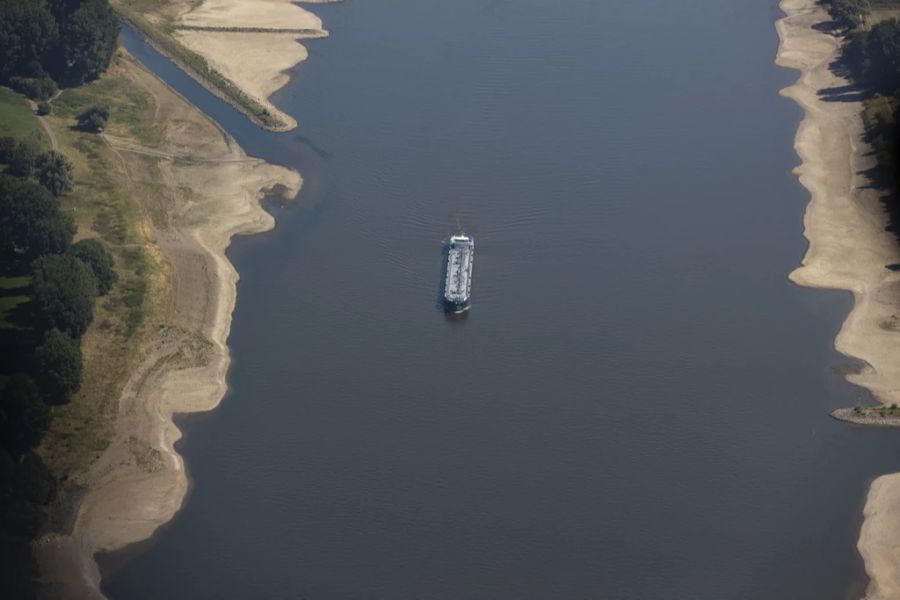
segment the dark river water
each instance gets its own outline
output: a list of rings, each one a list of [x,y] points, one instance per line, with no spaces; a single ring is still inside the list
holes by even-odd
[[[852,302],[848,294],[795,288],[785,277],[803,256],[802,214],[809,197],[789,171],[798,161],[791,145],[801,112],[776,92],[798,76],[774,65],[776,0],[636,0],[625,2],[525,0],[383,1],[313,6],[333,35],[308,44],[311,56],[274,100],[301,123],[288,134],[266,133],[208,94],[126,31],[126,46],[232,133],[251,154],[300,169],[307,181],[297,204],[273,208],[279,226],[271,233],[236,240],[229,253],[241,275],[230,343],[234,357],[229,393],[217,411],[183,421],[187,438],[180,444],[194,484],[181,514],[140,550],[104,559],[104,590],[114,599],[689,599],[842,600],[866,581],[855,546],[867,484],[875,475],[900,469],[900,434],[853,428],[829,420],[828,410],[867,398],[836,372],[852,364],[833,350],[832,341]],[[442,240],[461,226],[477,238],[473,308],[465,319],[447,319],[438,307]]]

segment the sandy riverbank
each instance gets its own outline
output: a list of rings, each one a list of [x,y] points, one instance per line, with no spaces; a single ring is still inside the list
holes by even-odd
[[[173,414],[210,410],[218,404],[225,393],[229,354],[226,344],[236,292],[237,273],[224,254],[232,235],[269,230],[274,219],[258,205],[264,190],[283,185],[285,196],[294,197],[302,182],[298,173],[247,156],[225,132],[128,56],[122,56],[116,66],[135,89],[147,94],[150,103],[146,116],[160,132],[160,142],[148,148],[138,140],[108,136],[104,139],[126,172],[134,192],[147,200],[144,209],[153,214],[152,249],[166,267],[167,293],[160,299],[152,348],[129,379],[119,400],[113,441],[80,480],[85,490],[80,498],[71,534],[46,537],[35,545],[46,585],[42,598],[101,598],[95,552],[120,548],[148,537],[180,509],[188,484],[181,457],[172,448],[181,434],[172,421]]]
[[[289,72],[308,57],[308,51],[299,40],[327,37],[328,33],[324,28],[320,18],[291,0],[203,0],[199,1],[169,0],[153,7],[149,12],[141,13],[145,20],[171,32],[171,36],[176,42],[202,58],[214,69],[262,107],[281,124],[276,130],[290,130],[297,126],[297,122],[270,102],[268,98],[289,81]],[[200,78],[201,82],[217,92],[215,85]],[[332,0],[306,0],[307,3],[322,3]]]
[[[900,274],[885,267],[900,260],[897,242],[885,229],[887,221],[877,190],[867,189],[863,172],[875,165],[863,142],[862,105],[859,101],[830,101],[822,91],[845,86],[849,82],[835,75],[829,67],[840,52],[840,39],[813,26],[831,20],[815,0],[782,0],[781,7],[787,16],[776,24],[781,41],[776,63],[801,71],[799,81],[781,92],[797,102],[805,112],[794,143],[802,164],[795,170],[802,184],[812,193],[804,219],[805,235],[810,244],[801,266],[790,275],[793,282],[810,287],[849,290],[854,296],[854,305],[834,343],[839,352],[864,361],[865,367],[857,374],[847,376],[850,381],[870,390],[878,401],[887,404],[900,402],[900,286]],[[870,578],[867,599],[900,598],[900,473],[880,477],[870,486],[858,546]]]

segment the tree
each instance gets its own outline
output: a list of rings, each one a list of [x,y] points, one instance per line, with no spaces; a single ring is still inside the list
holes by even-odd
[[[843,26],[849,28],[858,28],[864,24],[866,18],[870,12],[871,8],[869,0],[828,0],[828,10],[833,19]]]
[[[79,389],[82,378],[82,357],[79,343],[64,333],[54,328],[49,331],[41,345],[35,350],[34,359],[35,374],[38,378],[39,385],[47,402],[53,404],[62,404],[68,402],[70,396]]]
[[[23,374],[16,374],[11,377],[0,394],[0,442],[14,456],[20,456],[38,444],[49,426],[50,418],[48,409],[41,399],[39,390],[33,380]]]
[[[35,163],[35,172],[38,182],[51,192],[55,196],[59,196],[70,192],[72,188],[72,164],[65,156],[55,150],[51,150],[47,152],[39,155]]]
[[[17,140],[15,138],[8,136],[2,136],[0,139],[0,163],[8,164],[15,152],[18,144]]]
[[[30,181],[23,181],[7,176],[0,175],[0,255],[29,260],[48,253],[62,253],[68,248],[75,231],[75,226],[70,216],[60,211],[58,201],[42,186]]]
[[[16,75],[28,77],[38,77],[44,74],[43,64],[48,54],[58,40],[58,29],[56,21],[47,9],[44,3],[33,0],[3,0],[0,4],[0,80],[6,81],[10,77]]]
[[[77,242],[69,248],[68,253],[84,262],[92,271],[98,282],[98,291],[100,295],[105,295],[111,288],[117,277],[114,267],[113,257],[106,248],[98,239],[88,238]]]
[[[110,114],[108,106],[101,104],[89,108],[78,115],[77,120],[78,128],[90,132],[101,132],[105,127]]]
[[[866,73],[866,83],[886,93],[893,93],[900,89],[900,23],[895,18],[877,24],[867,33],[865,47],[868,59],[868,67]]]
[[[51,2],[49,6],[59,25],[59,44],[57,50],[57,59],[51,68],[58,79],[72,85],[78,85],[96,78],[105,71],[109,64],[116,47],[119,30],[119,21],[107,0],[63,0]]]
[[[55,82],[47,76],[38,78],[14,76],[9,79],[9,86],[16,91],[21,93],[33,100],[46,100],[53,97],[57,93],[58,88]]]
[[[7,173],[26,178],[32,175],[36,166],[41,150],[35,141],[28,139],[17,141],[7,161],[8,165]]]
[[[89,267],[73,256],[61,255],[48,255],[37,259],[32,265],[33,298],[44,324],[48,328],[56,328],[74,337],[80,337],[93,320],[94,301],[97,295],[97,282]]]
[[[52,105],[45,101],[37,103],[36,112],[37,116],[45,116],[51,114],[52,110]]]

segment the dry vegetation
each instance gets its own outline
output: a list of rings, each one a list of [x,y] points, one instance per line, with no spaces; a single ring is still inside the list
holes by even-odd
[[[95,321],[81,341],[86,366],[84,383],[70,403],[55,409],[53,425],[40,450],[48,464],[69,489],[79,484],[75,474],[82,472],[107,447],[113,431],[117,400],[129,374],[145,352],[154,321],[158,318],[160,302],[167,294],[166,266],[153,242],[148,206],[161,202],[160,190],[137,187],[116,154],[101,136],[74,130],[74,116],[95,102],[104,101],[111,107],[110,133],[131,137],[150,143],[160,139],[161,131],[153,119],[154,107],[150,95],[128,84],[122,58],[118,56],[107,74],[96,82],[64,92],[54,103],[54,114],[48,119],[59,140],[61,150],[74,163],[75,189],[61,202],[77,220],[79,237],[100,237],[107,243],[114,256],[119,278],[111,292],[97,303]]]

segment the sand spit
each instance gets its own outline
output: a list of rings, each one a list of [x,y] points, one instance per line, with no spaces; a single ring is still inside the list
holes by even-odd
[[[863,142],[862,103],[853,101],[829,101],[821,91],[846,85],[847,81],[835,75],[829,67],[840,51],[841,39],[813,27],[831,19],[814,0],[782,0],[781,7],[787,16],[776,24],[781,41],[776,63],[801,71],[799,81],[781,92],[798,103],[805,112],[794,143],[802,163],[795,171],[812,196],[804,218],[805,235],[810,244],[801,266],[790,275],[793,281],[804,286],[848,290],[854,295],[854,305],[835,341],[835,347],[843,354],[862,360],[866,366],[860,373],[848,376],[849,381],[869,389],[877,400],[885,404],[900,402],[900,325],[900,274],[885,267],[900,260],[897,242],[885,229],[887,219],[876,190],[866,189],[863,172],[875,164]],[[858,546],[870,579],[866,597],[870,600],[900,599],[900,474],[879,477],[870,487]]]
[[[328,35],[319,17],[299,6],[291,0],[204,0],[195,6],[185,5],[186,10],[174,18],[175,38],[185,46],[203,57],[223,75],[255,99],[271,113],[286,124],[284,129],[293,129],[297,125],[296,121],[269,102],[269,97],[289,81],[288,71],[307,58],[307,49],[299,43],[300,39],[320,38]],[[295,30],[299,33],[283,33],[285,29]]]
[[[114,440],[83,478],[86,489],[79,503],[71,534],[46,537],[35,545],[46,584],[42,598],[101,598],[99,570],[93,558],[96,552],[116,549],[147,538],[180,509],[188,484],[182,459],[172,448],[181,435],[172,420],[173,414],[210,410],[218,404],[226,391],[226,374],[230,359],[226,341],[230,328],[238,275],[224,253],[233,235],[265,231],[273,227],[273,218],[258,205],[263,191],[280,184],[291,198],[302,184],[297,172],[246,156],[236,143],[214,123],[128,56],[120,61],[129,81],[152,96],[156,123],[164,130],[163,143],[147,149],[135,140],[106,137],[107,146],[116,154],[138,193],[145,186],[164,186],[165,205],[148,207],[164,213],[153,218],[155,246],[167,268],[168,296],[162,299],[161,316],[151,351],[130,378],[120,398]]]

